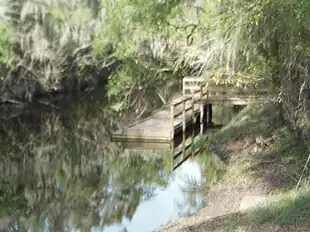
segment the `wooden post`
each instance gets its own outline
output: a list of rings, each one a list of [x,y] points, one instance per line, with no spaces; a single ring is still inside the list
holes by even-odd
[[[183,161],[185,151],[185,147],[186,133],[186,103],[185,105],[186,101],[184,100],[183,99],[182,106],[182,156],[181,156]]]
[[[223,100],[227,97],[229,97],[228,94],[227,90],[226,92],[224,87],[223,86],[222,94],[223,98],[222,105],[221,120],[220,124],[223,125],[223,119],[225,115],[224,116],[225,112],[225,107],[224,109],[225,105],[225,100]]]
[[[191,144],[191,154],[192,156],[194,152],[193,147],[194,143],[195,129],[195,121],[196,121],[194,117],[195,117],[194,113],[195,113],[194,109],[195,105],[194,93],[192,91],[191,107],[191,111],[192,129]]]
[[[212,104],[208,104],[208,125],[211,125],[213,123],[212,120]]]
[[[202,135],[204,131],[204,108],[202,99],[203,93],[203,89],[201,85],[200,90],[200,134]]]
[[[203,108],[204,112],[204,120],[203,118],[204,122],[204,125],[206,130],[208,130],[208,99],[210,94],[209,89],[207,86],[206,93],[206,101],[203,107],[204,109]]]
[[[172,103],[170,107],[170,113],[171,127],[171,138],[173,141],[174,137],[174,115],[175,107],[173,103]]]
[[[171,162],[172,170],[173,172],[174,166],[174,121],[175,107],[173,103],[172,102],[170,108],[170,112],[171,128],[171,147],[172,155]]]

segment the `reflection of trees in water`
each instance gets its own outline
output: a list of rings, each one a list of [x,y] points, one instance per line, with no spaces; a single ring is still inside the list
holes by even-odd
[[[177,207],[179,210],[179,216],[182,217],[188,216],[198,209],[201,206],[205,189],[205,180],[202,178],[198,178],[188,174],[183,176],[184,180],[183,178],[184,183],[180,187],[183,194],[184,199],[180,202],[177,202]]]
[[[121,222],[123,216],[132,219],[139,202],[147,196],[153,196],[154,184],[163,186],[167,184],[167,173],[163,174],[158,168],[158,162],[165,166],[165,160],[158,156],[144,158],[143,156],[124,156],[115,144],[110,144],[108,135],[109,127],[114,123],[111,119],[116,116],[107,110],[103,110],[99,103],[85,104],[70,107],[65,111],[22,116],[4,121],[0,124],[1,150],[0,173],[0,218],[11,218],[11,228],[20,220],[21,224],[16,231],[23,231],[22,227],[27,230],[36,231],[49,227],[50,231],[69,231],[69,228],[78,228],[82,231],[89,231],[92,226],[101,224],[106,225]]]
[[[218,163],[220,160],[214,154],[210,153],[202,153],[196,157],[202,165],[200,167],[203,178],[199,178],[199,180],[189,175],[184,176],[185,185],[181,186],[181,190],[184,192],[183,196],[185,197],[183,202],[178,203],[178,207],[180,210],[180,216],[187,216],[193,213],[193,209],[197,209],[201,205],[201,201],[204,201],[204,196],[210,187],[220,179],[223,174],[223,170]]]

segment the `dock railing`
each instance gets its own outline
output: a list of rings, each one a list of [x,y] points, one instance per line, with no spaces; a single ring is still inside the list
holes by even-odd
[[[268,89],[260,88],[255,88],[239,89],[232,86],[220,85],[210,82],[208,82],[205,78],[201,77],[184,77],[182,81],[182,94],[183,98],[178,100],[177,102],[172,102],[170,106],[171,133],[171,137],[173,141],[176,125],[176,121],[180,121],[182,118],[181,126],[182,124],[182,153],[190,147],[190,144],[185,146],[186,135],[187,125],[188,120],[191,116],[192,125],[196,123],[195,119],[196,113],[199,109],[200,115],[200,134],[203,134],[205,126],[204,123],[205,111],[204,109],[205,103],[212,99],[213,100],[220,99],[224,102],[226,98],[229,99],[240,98],[241,95],[245,95],[249,99],[255,99],[257,94],[263,94],[268,91]],[[193,130],[191,138],[193,140],[195,136]],[[191,114],[187,113],[191,110]],[[197,103],[200,103],[198,108]],[[250,94],[253,93],[253,96]]]
[[[206,85],[206,81],[205,78],[201,77],[184,77],[182,83],[182,95],[185,96],[186,96],[188,91],[191,93],[195,92],[200,91],[200,88],[205,86]]]
[[[190,148],[194,141],[195,133],[195,126],[192,124],[196,124],[196,112],[199,111],[200,113],[200,134],[204,134],[204,101],[207,100],[208,93],[205,82],[202,78],[185,77],[183,80],[183,89],[182,93],[183,97],[182,99],[176,102],[172,102],[170,106],[171,133],[171,138],[173,142],[175,130],[175,126],[179,124],[175,122],[180,120],[181,117],[182,133],[182,148],[180,151],[173,155],[173,159],[175,159],[182,154],[181,160],[185,160],[189,157],[183,157],[186,150]],[[186,140],[187,122],[189,118],[191,119],[192,129],[191,142],[186,145]],[[186,93],[190,89],[190,94]],[[174,145],[172,143],[172,149],[174,149]]]
[[[206,85],[201,85],[198,90],[193,91],[190,95],[183,95],[182,99],[176,102],[171,102],[170,107],[170,115],[171,127],[174,128],[176,119],[182,116],[182,126],[183,130],[186,130],[186,122],[189,115],[187,114],[190,110],[191,112],[191,116],[193,120],[193,118],[196,110],[198,110],[198,106],[196,109],[195,106],[198,102],[199,104],[199,109],[202,117],[200,117],[201,119],[201,123],[203,123],[204,103],[205,100],[207,100],[208,92],[208,90],[204,88],[205,86]],[[172,130],[171,136],[173,139],[174,135],[174,130]],[[182,107],[181,108],[178,106],[182,105]],[[203,128],[201,124],[201,129]]]

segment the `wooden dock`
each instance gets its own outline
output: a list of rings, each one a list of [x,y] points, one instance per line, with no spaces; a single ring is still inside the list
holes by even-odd
[[[112,142],[122,142],[125,147],[129,148],[133,147],[163,149],[172,149],[173,151],[182,143],[183,154],[190,145],[186,145],[186,141],[189,137],[192,142],[198,134],[202,134],[212,126],[212,105],[217,104],[244,105],[254,102],[261,102],[264,98],[264,93],[269,91],[265,89],[257,89],[238,93],[233,89],[225,86],[221,86],[206,83],[205,79],[197,77],[185,77],[183,80],[183,87],[182,96],[177,97],[170,102],[154,112],[147,118],[136,122],[123,129],[114,132],[111,136]],[[181,161],[173,167],[175,168],[186,159],[182,156]],[[174,159],[180,156],[179,152],[173,155]]]

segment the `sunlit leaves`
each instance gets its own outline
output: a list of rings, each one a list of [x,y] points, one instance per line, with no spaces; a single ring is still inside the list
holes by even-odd
[[[25,0],[21,1],[17,0],[10,0],[7,5],[8,21],[14,21],[13,34],[16,38],[16,46],[20,54],[19,59],[23,59],[23,63],[36,73],[39,74],[34,77],[41,83],[48,88],[55,87],[52,85],[58,84],[60,79],[69,78],[68,74],[73,75],[84,76],[85,70],[85,63],[92,64],[96,67],[96,62],[85,51],[84,47],[90,46],[94,36],[100,29],[102,22],[100,12],[100,2],[95,0],[53,0],[43,1]],[[82,49],[82,54],[78,52]]]
[[[11,43],[12,32],[12,28],[10,25],[2,23],[0,23],[0,35],[1,33],[0,40],[0,69],[1,67],[0,75],[0,79],[3,80],[7,72],[14,64],[15,59]]]
[[[12,65],[14,59],[12,50],[11,49],[10,41],[12,36],[12,27],[9,25],[1,23],[0,26],[0,35],[1,33],[0,42],[0,61],[9,66]]]
[[[163,73],[168,74],[159,70],[172,70],[173,66],[173,62],[167,52],[169,37],[170,32],[172,37],[176,37],[176,31],[170,24],[172,23],[178,27],[178,21],[183,11],[184,0],[160,1],[124,0],[114,1],[102,0],[104,22],[101,35],[97,36],[93,44],[94,52],[97,57],[114,56],[118,59],[124,61],[115,74],[109,78],[109,97],[114,95],[120,98],[124,95],[124,90],[128,91],[134,87],[143,88],[151,83],[161,82],[165,78]]]

